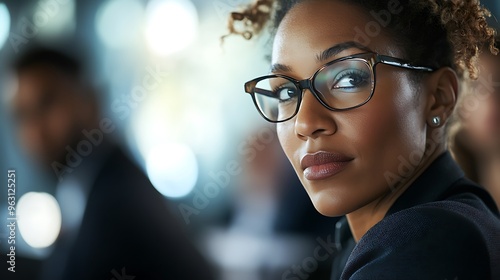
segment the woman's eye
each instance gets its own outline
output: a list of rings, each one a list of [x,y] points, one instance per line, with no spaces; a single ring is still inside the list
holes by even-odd
[[[296,97],[296,93],[295,89],[291,88],[285,88],[280,90],[279,99],[283,101],[286,101],[295,97]]]
[[[297,97],[297,91],[295,87],[287,86],[288,85],[284,85],[274,90],[275,93],[280,102],[285,102]]]
[[[369,81],[370,77],[366,72],[359,70],[346,70],[336,75],[332,88],[334,90],[351,90],[366,86],[371,82]]]

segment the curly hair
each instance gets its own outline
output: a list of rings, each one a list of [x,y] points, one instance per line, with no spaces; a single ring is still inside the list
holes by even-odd
[[[490,12],[480,4],[479,0],[399,0],[403,11],[393,17],[386,29],[405,53],[407,59],[415,63],[426,65],[436,68],[449,67],[455,70],[460,77],[465,77],[467,72],[471,79],[476,79],[478,73],[475,62],[483,46],[487,45],[492,53],[497,54],[498,50],[494,45],[496,32],[493,28],[489,27],[486,18],[491,16]],[[265,25],[270,23],[273,34],[282,20],[291,8],[297,4],[307,0],[256,0],[251,4],[241,11],[232,13],[229,20],[229,28],[230,34],[240,34],[248,40],[263,30]],[[336,0],[361,7],[368,11],[379,11],[387,8],[388,1],[372,0]],[[237,30],[236,26],[238,22],[243,22],[243,30]]]
[[[224,40],[224,38],[232,34],[237,34],[242,36],[248,40],[252,38],[254,34],[258,34],[263,28],[270,19],[271,17],[274,1],[272,0],[256,0],[253,4],[249,6],[242,12],[235,12],[231,13],[228,23],[228,27],[230,34],[222,37],[221,39]],[[242,23],[243,27],[243,31],[239,31],[237,25],[238,22]]]

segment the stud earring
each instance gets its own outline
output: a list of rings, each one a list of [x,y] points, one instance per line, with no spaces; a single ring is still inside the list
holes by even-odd
[[[433,117],[432,120],[432,124],[435,128],[436,127],[440,126],[441,122],[441,118],[439,117]]]

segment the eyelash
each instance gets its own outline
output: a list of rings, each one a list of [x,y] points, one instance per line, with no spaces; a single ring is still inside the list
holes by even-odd
[[[338,83],[339,82],[346,77],[353,75],[357,75],[361,77],[363,81],[369,78],[369,75],[363,71],[359,70],[354,70],[350,69],[352,70],[348,70],[348,72],[341,73],[341,75],[339,78],[335,77],[336,83],[332,85],[331,89],[334,89],[335,87]]]

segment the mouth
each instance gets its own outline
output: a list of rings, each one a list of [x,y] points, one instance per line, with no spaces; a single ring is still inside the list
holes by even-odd
[[[302,168],[306,179],[311,181],[322,180],[333,176],[339,173],[344,170],[347,166],[353,159],[353,158],[347,156],[339,153],[333,153],[321,151],[313,154],[307,154],[303,156],[300,162]]]

